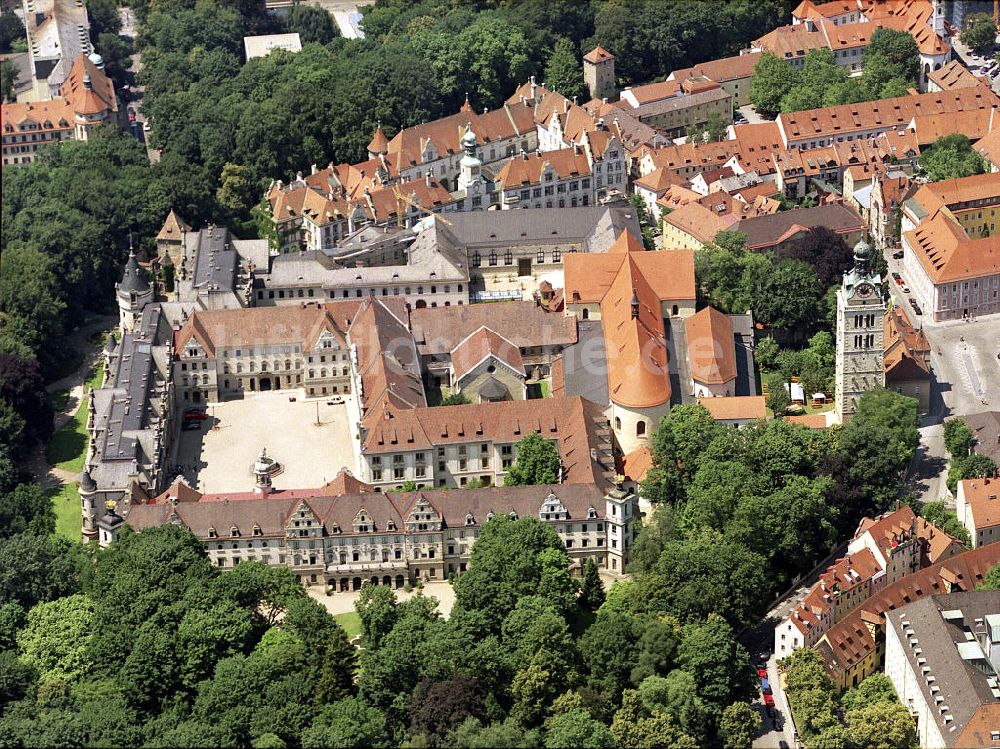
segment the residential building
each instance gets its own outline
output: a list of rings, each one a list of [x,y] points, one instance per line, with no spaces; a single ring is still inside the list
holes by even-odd
[[[617,90],[615,74],[614,55],[598,45],[583,57],[584,82],[587,87],[592,99],[613,99]]]
[[[454,490],[443,492],[376,493],[368,486],[344,474],[332,483],[314,490],[276,490],[263,496],[257,493],[202,494],[179,482],[150,502],[133,506],[125,517],[134,531],[173,523],[189,529],[204,545],[211,563],[225,571],[244,561],[261,561],[272,566],[290,568],[297,580],[309,584],[325,584],[338,593],[360,589],[364,581],[400,589],[419,580],[443,580],[466,571],[471,552],[484,524],[499,512],[514,518],[534,517],[555,530],[565,545],[572,573],[579,575],[589,558],[615,575],[622,574],[630,556],[637,513],[635,496],[615,489],[606,492],[591,483]]]
[[[410,311],[409,322],[420,358],[420,362],[429,388],[448,387],[452,365],[452,354],[463,340],[480,330],[487,330],[516,346],[528,382],[538,382],[551,378],[554,359],[561,355],[564,348],[577,342],[576,318],[549,311],[540,303],[524,301],[503,301],[489,304],[468,305],[456,308],[417,308]]]
[[[879,248],[898,247],[900,243],[900,228],[901,222],[900,207],[905,196],[909,192],[912,182],[909,176],[904,173],[893,171],[882,172],[876,171],[872,178],[868,216],[868,224],[875,246]]]
[[[969,532],[973,548],[1000,541],[1000,501],[997,496],[1000,491],[1000,479],[993,477],[962,480],[959,483],[956,502],[956,516]]]
[[[880,275],[871,269],[871,246],[860,240],[854,249],[854,268],[844,275],[841,287],[837,292],[836,391],[835,400],[838,420],[845,424],[854,414],[858,400],[864,392],[884,385],[885,372],[884,367],[885,346],[884,341],[884,320],[886,309]]]
[[[2,123],[2,150],[3,166],[29,163],[34,160],[40,147],[70,139],[87,140],[94,127],[106,124],[118,125],[120,120],[119,106],[112,80],[103,73],[103,60],[96,53],[90,57],[80,54],[72,64],[67,76],[56,91],[55,97],[50,100],[34,100],[0,105],[0,119]]]
[[[841,236],[850,247],[863,239],[865,228],[864,223],[855,209],[842,204],[833,203],[816,207],[790,210],[773,214],[744,218],[730,228],[747,235],[747,248],[754,251],[772,250],[780,254],[795,242],[801,241],[814,228],[822,226]]]
[[[739,217],[732,214],[720,215],[699,202],[690,202],[674,209],[662,217],[663,227],[663,245],[668,248],[678,248],[686,250],[699,250],[713,241],[719,232],[734,229]]]
[[[981,80],[974,75],[964,66],[960,60],[952,60],[942,67],[927,74],[927,88],[928,92],[944,91],[961,88],[973,88],[981,84]]]
[[[167,477],[171,448],[174,438],[173,344],[168,331],[182,309],[176,304],[146,304],[134,328],[123,332],[119,343],[110,335],[103,354],[105,378],[101,387],[89,393],[86,424],[88,444],[79,485],[81,499],[83,538],[96,541],[101,531],[99,526],[108,502],[123,508],[154,495],[159,491]]]
[[[19,92],[17,98],[18,103],[40,102],[60,97],[62,85],[69,76],[74,62],[78,57],[91,55],[94,51],[90,39],[90,24],[86,5],[78,0],[22,0],[22,18],[27,36],[29,65],[31,74],[31,87]]]
[[[968,318],[1000,312],[1000,251],[994,238],[1000,206],[1000,172],[974,176],[923,185],[913,195],[902,202],[902,240],[904,252],[904,275],[915,299],[932,321]]]
[[[774,653],[781,658],[799,647],[814,647],[831,628],[863,604],[873,595],[919,569],[946,560],[966,550],[955,538],[916,515],[907,505],[875,518],[863,518],[849,543],[847,553],[828,568],[789,614],[775,628]]]
[[[830,145],[835,142],[865,140],[891,130],[908,126],[913,118],[921,115],[950,114],[981,109],[989,110],[1000,106],[1000,97],[983,85],[979,87],[903,96],[894,98],[779,114],[776,120],[785,147],[814,148]]]
[[[732,96],[732,102],[734,109],[749,104],[749,88],[754,68],[760,57],[760,52],[749,52],[743,54],[700,63],[688,68],[672,71],[666,81],[680,81],[693,77],[701,77],[717,83]]]
[[[471,481],[486,485],[503,485],[506,472],[517,459],[517,445],[524,436],[536,432],[556,444],[561,460],[561,483],[607,484],[614,468],[606,420],[595,405],[578,397],[474,403],[466,405],[408,408],[388,407],[367,411],[361,425],[361,479],[388,492],[410,481],[419,486],[463,488]]]
[[[973,591],[982,583],[989,569],[1000,561],[1000,545],[995,544],[961,553],[916,572],[882,588],[828,630],[815,647],[825,660],[826,672],[840,689],[853,688],[866,677],[881,670],[886,648],[886,621],[901,607],[934,595]]]
[[[308,396],[347,393],[352,391],[351,346],[346,334],[362,303],[358,300],[342,300],[301,306],[215,310],[194,310],[174,335],[175,360],[172,365],[179,403],[185,405],[211,402],[240,397],[246,392],[302,387]]]
[[[643,104],[629,112],[641,122],[673,139],[683,137],[690,131],[703,132],[713,115],[718,117],[727,124],[732,122],[733,112],[733,96],[719,84],[708,81],[699,81],[692,84],[689,80],[685,80],[678,95]]]
[[[286,50],[291,53],[301,52],[302,46],[299,33],[286,33],[284,34],[274,34],[243,37],[245,57],[247,61],[254,58],[265,57],[276,49]]]
[[[885,613],[885,674],[891,680],[900,701],[913,716],[919,746],[934,749],[956,747],[992,747],[1000,740],[1000,711],[1000,683],[997,678],[1000,667],[1000,590],[965,590],[958,592],[929,596]]]
[[[681,184],[681,179],[677,177],[670,171],[663,167],[659,167],[653,171],[632,182],[633,194],[638,195],[643,201],[648,215],[654,223],[658,221],[662,210],[658,202],[673,185]]]
[[[613,197],[623,197],[627,187],[624,150],[613,136],[609,138],[603,153],[594,153],[585,132],[585,145],[581,148],[578,144],[570,148],[521,155],[508,161],[496,174],[496,183],[501,209],[522,208],[558,208],[596,205]]]
[[[930,361],[930,345],[922,329],[914,328],[903,308],[893,305],[887,310],[884,320],[884,347],[885,387],[916,399],[918,403],[918,412],[922,414],[928,413],[930,409],[931,370]]]

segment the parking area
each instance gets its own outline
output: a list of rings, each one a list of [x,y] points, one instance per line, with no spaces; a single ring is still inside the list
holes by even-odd
[[[196,429],[180,431],[176,457],[178,468],[192,487],[206,493],[250,491],[254,484],[252,466],[262,448],[266,448],[269,456],[280,463],[284,470],[273,479],[276,488],[315,488],[334,478],[343,466],[354,471],[356,463],[346,403],[331,404],[325,399],[303,400],[302,390],[279,391],[247,393],[244,398],[211,404],[206,409],[207,417]]]
[[[954,321],[925,326],[924,330],[931,347],[931,364],[941,391],[944,415],[960,415],[996,409],[1000,400],[1000,344],[997,334],[1000,317],[995,315],[970,321]]]

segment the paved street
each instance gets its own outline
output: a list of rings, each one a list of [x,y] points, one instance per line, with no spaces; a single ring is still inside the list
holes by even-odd
[[[143,127],[148,118],[142,110],[144,87],[137,84],[135,80],[142,69],[141,54],[137,50],[131,53],[132,65],[129,69],[133,76],[131,88],[131,96],[127,106],[136,112],[137,129],[134,135],[145,147],[150,163],[157,163],[160,159],[159,151],[149,146]],[[134,51],[135,25],[135,16],[128,8],[121,8],[119,11],[122,24],[120,34],[122,38],[126,39]]]

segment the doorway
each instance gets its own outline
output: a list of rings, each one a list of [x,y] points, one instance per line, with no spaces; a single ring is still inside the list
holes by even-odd
[[[518,276],[530,276],[532,266],[530,258],[518,258]]]
[[[270,377],[260,377],[260,391],[270,391],[272,386],[271,379]]]

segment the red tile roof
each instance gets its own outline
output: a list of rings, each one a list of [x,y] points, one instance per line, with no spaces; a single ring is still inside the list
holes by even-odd
[[[711,307],[707,307],[685,319],[685,326],[691,375],[695,382],[713,385],[721,385],[736,380],[736,365],[735,346],[732,321],[729,316]]]
[[[526,375],[522,359],[518,347],[492,330],[484,326],[471,334],[458,344],[451,353],[451,360],[456,380],[460,380],[488,358],[493,357],[521,376]]]
[[[601,46],[597,46],[584,56],[584,60],[593,63],[598,63],[610,59],[614,59],[613,55]]]

